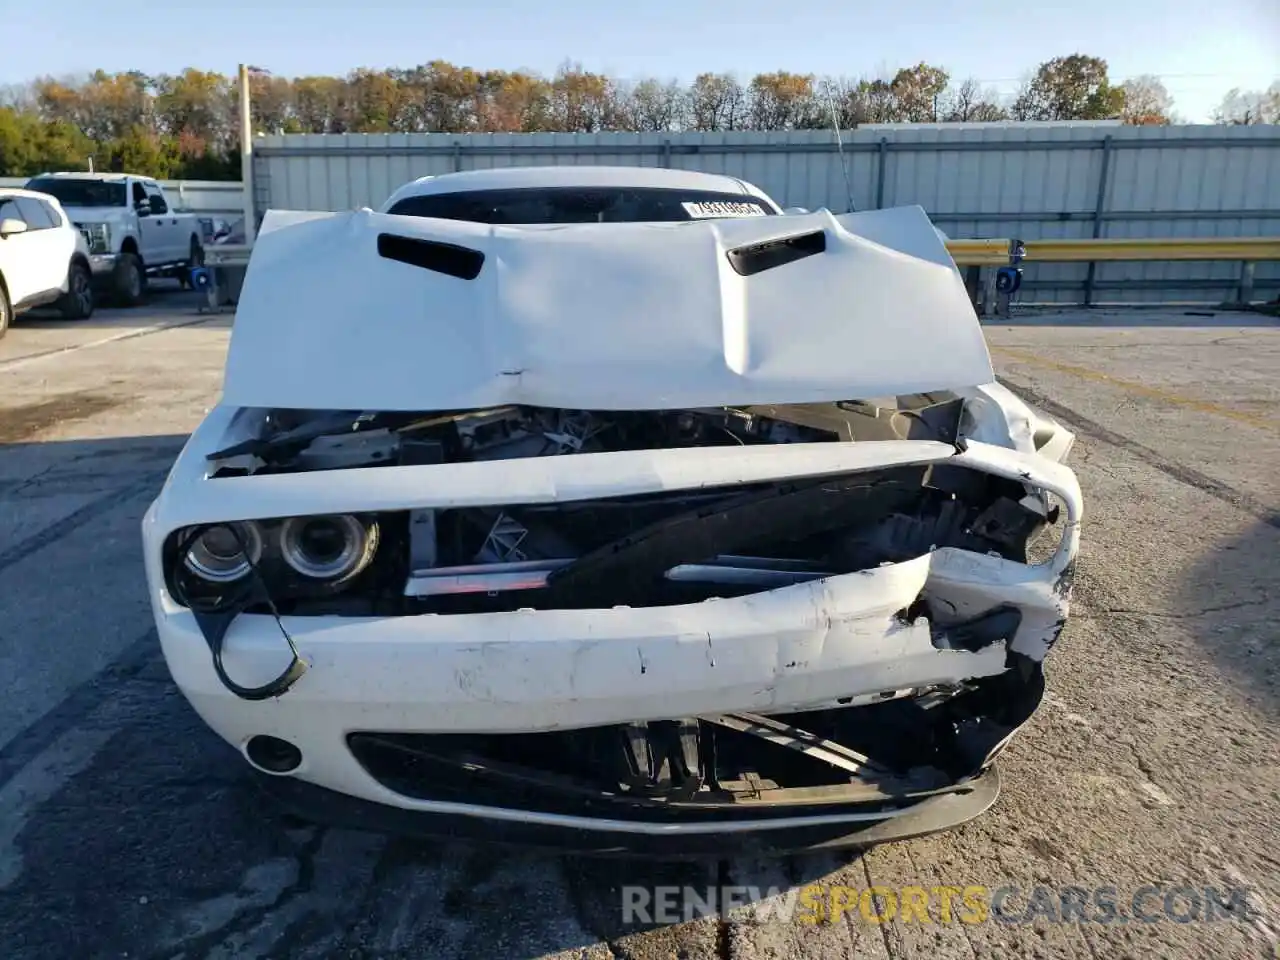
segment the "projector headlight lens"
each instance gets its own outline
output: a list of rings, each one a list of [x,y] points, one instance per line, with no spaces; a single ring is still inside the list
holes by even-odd
[[[257,524],[250,522],[237,522],[211,526],[198,536],[188,549],[184,562],[187,568],[201,578],[214,583],[226,583],[238,580],[246,576],[261,557],[263,543]]]
[[[350,579],[364,570],[372,560],[378,544],[378,526],[373,523],[366,525],[352,515],[323,516],[290,518],[281,525],[279,539],[281,556],[294,571],[307,578],[337,583]]]

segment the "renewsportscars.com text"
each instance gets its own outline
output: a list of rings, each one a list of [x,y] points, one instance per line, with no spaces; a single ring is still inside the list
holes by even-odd
[[[675,886],[621,887],[623,923],[670,924],[747,909],[760,921],[813,924],[860,920],[871,923],[970,924],[992,923],[1023,924],[1039,920],[1054,923],[1184,923],[1238,921],[1254,918],[1247,887],[1146,885],[1126,892],[1114,887],[985,885],[885,886],[858,887],[841,885],[813,884],[793,888],[734,886],[700,888]]]

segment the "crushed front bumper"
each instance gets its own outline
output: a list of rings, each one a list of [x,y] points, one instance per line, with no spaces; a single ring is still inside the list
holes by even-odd
[[[903,562],[734,598],[651,608],[521,610],[480,614],[361,617],[239,615],[231,625],[223,648],[226,671],[239,684],[252,687],[279,675],[289,659],[279,631],[286,630],[310,669],[282,696],[262,701],[240,700],[219,681],[195,617],[165,592],[158,543],[186,523],[244,515],[207,502],[157,500],[146,520],[148,573],[162,648],[175,682],[208,725],[243,752],[255,737],[276,737],[297,747],[301,760],[273,785],[289,804],[347,822],[400,831],[470,835],[615,853],[723,850],[725,840],[775,849],[870,843],[949,827],[983,812],[998,791],[990,762],[1040,701],[1041,665],[1065,621],[1081,513],[1080,490],[1070,470],[1042,458],[976,442],[963,449],[906,443],[882,445],[901,462],[904,451],[1005,477],[1057,496],[1064,508],[1061,543],[1049,561],[1031,564],[945,547]],[[777,796],[780,801],[730,806],[643,802],[605,793],[584,796],[571,789],[487,790],[482,764],[456,763],[452,781],[399,777],[360,748],[360,736],[513,736],[732,714],[783,716],[823,710],[847,716],[903,691],[989,682],[1017,673],[1016,704],[972,741],[952,775],[921,787],[899,783],[859,793]],[[363,494],[340,490],[316,474],[267,478],[276,498],[307,490],[317,509],[351,509]],[[514,466],[537,478],[540,493],[559,488],[547,471],[575,469],[564,457]],[[204,482],[204,489],[242,498],[254,479]],[[1001,609],[1017,613],[987,635],[973,624]],[[929,599],[932,618],[905,614],[922,597]],[[420,507],[424,495],[406,492],[396,507]],[[393,493],[364,490],[381,510]],[[191,481],[181,461],[169,486]],[[263,501],[256,516],[272,516],[278,506]],[[381,482],[395,479],[386,471],[364,471]]]
[[[956,790],[893,810],[873,805],[834,816],[806,816],[793,812],[785,818],[704,824],[683,822],[640,824],[614,821],[599,817],[519,818],[477,815],[475,808],[455,809],[438,806],[426,810],[368,801],[298,779],[255,774],[260,788],[284,811],[308,820],[352,829],[428,839],[447,837],[476,842],[516,845],[590,855],[664,859],[723,858],[727,856],[767,856],[790,852],[869,846],[946,831],[980,816],[994,804],[1000,793],[999,771],[994,765]]]

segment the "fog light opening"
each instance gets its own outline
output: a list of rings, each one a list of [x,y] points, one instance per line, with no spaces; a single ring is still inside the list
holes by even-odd
[[[244,752],[250,763],[258,770],[272,775],[284,775],[294,772],[300,765],[303,759],[300,750],[288,741],[270,735],[254,735],[245,745]]]

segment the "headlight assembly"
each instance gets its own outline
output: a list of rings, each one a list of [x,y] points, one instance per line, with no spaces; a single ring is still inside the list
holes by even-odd
[[[209,526],[191,543],[183,560],[186,567],[200,578],[213,583],[230,583],[246,577],[261,558],[263,541],[257,525],[249,521]]]
[[[78,225],[92,254],[102,254],[109,253],[111,249],[110,224],[104,222],[79,223]]]
[[[298,574],[309,579],[325,581],[335,586],[363,572],[372,560],[378,544],[378,527],[376,523],[364,524],[351,514],[290,518],[281,525],[279,535],[280,553],[285,562]]]
[[[332,596],[347,590],[372,566],[383,539],[378,517],[341,514],[273,519],[219,522],[177,530],[169,538],[164,560],[167,580],[173,597],[186,606],[201,605],[210,609],[228,609],[241,602],[260,603],[264,593],[276,602]]]

